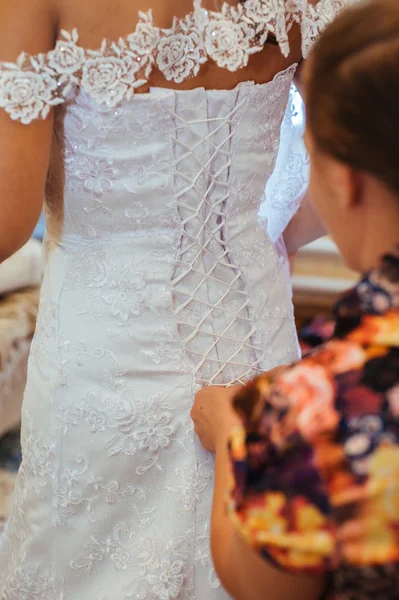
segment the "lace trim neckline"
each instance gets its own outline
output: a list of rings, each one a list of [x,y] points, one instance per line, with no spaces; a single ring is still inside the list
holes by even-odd
[[[263,49],[269,34],[273,35],[285,56],[290,55],[289,32],[295,23],[300,25],[302,33],[302,52],[305,57],[321,31],[345,5],[354,0],[321,0],[315,5],[309,4],[308,0],[248,0],[235,6],[225,3],[219,12],[204,10],[200,0],[194,0],[194,10],[182,19],[175,18],[170,29],[161,29],[154,24],[152,11],[140,12],[138,22],[134,32],[116,41],[104,40],[98,50],[85,49],[79,45],[79,36],[76,28],[70,32],[62,31],[54,50],[34,56],[22,53],[16,63],[0,63],[0,107],[4,108],[14,120],[27,124],[38,118],[46,118],[52,106],[64,103],[72,90],[81,87],[96,102],[111,108],[126,100],[131,99],[135,91],[148,83],[153,68],[159,69],[167,80],[179,84],[198,75],[201,65],[212,59],[219,67],[233,72],[247,66],[250,56]]]

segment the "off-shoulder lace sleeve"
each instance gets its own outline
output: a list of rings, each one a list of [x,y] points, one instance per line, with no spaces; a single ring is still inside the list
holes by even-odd
[[[168,81],[179,83],[198,74],[201,65],[212,59],[219,67],[234,71],[246,67],[251,55],[262,50],[270,33],[276,39],[283,54],[287,57],[290,51],[289,33],[295,22],[301,26],[303,55],[307,55],[310,48],[324,27],[348,4],[359,0],[319,0],[315,6],[307,0],[249,0],[232,6],[225,3],[220,11],[209,11],[202,8],[200,0],[194,0],[194,10],[183,19],[174,19],[171,29],[160,29],[154,25],[152,12],[140,13],[135,32],[115,42],[104,40],[99,50],[86,50],[80,46],[77,30],[68,33],[63,30],[55,48],[50,53],[31,56],[23,53],[15,64],[0,62],[0,107],[6,110],[12,118],[26,124],[38,118],[46,118],[51,108],[66,101],[73,89],[81,88],[92,97],[95,102],[112,108],[133,96],[134,91],[147,83],[154,67],[160,70]]]

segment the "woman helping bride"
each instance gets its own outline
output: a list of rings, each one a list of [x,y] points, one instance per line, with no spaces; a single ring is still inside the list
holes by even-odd
[[[28,6],[6,0],[0,11],[0,163],[0,260],[4,260],[32,234],[46,189],[47,236],[45,272],[39,317],[31,354],[22,423],[23,460],[16,487],[13,512],[0,549],[0,597],[4,600],[100,600],[144,599],[216,600],[225,596],[213,572],[208,544],[213,461],[197,444],[189,416],[196,388],[205,385],[242,383],[260,372],[295,359],[298,353],[289,285],[275,245],[258,221],[258,210],[277,158],[281,128],[296,68],[326,23],[346,4],[347,0],[295,1],[254,0],[217,6],[183,1],[171,3],[98,0],[32,0]],[[293,204],[283,213],[287,225],[296,211]],[[275,238],[284,232],[274,223]]]

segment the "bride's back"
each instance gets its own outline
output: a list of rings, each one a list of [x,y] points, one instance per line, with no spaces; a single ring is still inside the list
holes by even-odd
[[[79,30],[81,46],[97,49],[104,38],[115,40],[120,36],[128,35],[135,29],[139,11],[147,12],[152,9],[155,25],[162,28],[171,28],[174,17],[183,18],[192,11],[196,0],[175,0],[167,2],[163,0],[76,0],[55,0],[59,6],[59,28],[70,30],[75,27]],[[266,44],[265,50],[252,56],[247,67],[232,73],[225,69],[218,68],[215,63],[209,62],[202,67],[198,76],[178,84],[179,89],[191,89],[197,87],[203,87],[211,89],[230,89],[242,81],[252,80],[258,83],[263,83],[271,80],[275,74],[301,59],[301,43],[299,29],[295,28],[290,32],[291,46],[291,54],[285,58],[277,45]],[[207,10],[222,11],[223,4],[233,6],[240,4],[239,0],[203,0],[198,3]],[[154,70],[149,84],[161,87],[176,87],[175,83],[166,81],[162,74]]]
[[[40,168],[41,177],[50,174],[47,202],[56,203],[58,215],[56,220],[63,228],[60,208],[69,202],[77,207],[83,202],[77,192],[81,186],[76,177],[83,177],[77,165],[94,156],[94,145],[101,137],[100,152],[124,158],[118,168],[118,184],[125,190],[123,174],[132,160],[131,155],[137,146],[132,126],[143,124],[140,112],[149,112],[149,108],[159,107],[159,114],[153,118],[150,129],[156,138],[145,146],[153,159],[154,146],[161,159],[162,136],[159,129],[169,114],[166,139],[178,145],[183,123],[195,130],[195,136],[186,142],[186,151],[193,155],[206,145],[205,156],[197,157],[198,165],[185,166],[188,180],[197,182],[190,169],[206,173],[211,180],[220,166],[216,159],[222,156],[229,183],[250,177],[255,163],[259,161],[258,182],[255,200],[259,201],[276,159],[280,129],[295,68],[304,48],[300,33],[303,8],[289,2],[283,3],[229,0],[177,0],[167,3],[163,0],[33,0],[25,7],[23,0],[5,0],[0,7],[0,60],[10,62],[1,64],[3,92],[0,96],[0,105],[13,119],[27,125],[45,119],[57,107],[56,115],[68,117],[57,121],[49,171],[45,150]],[[38,148],[44,148],[53,132],[50,124],[44,124],[34,142],[36,157]],[[21,130],[10,129],[10,137],[19,136],[18,147],[28,148],[31,142]],[[83,159],[81,146],[72,143],[67,154],[63,148],[71,137],[89,145]],[[113,204],[115,184],[107,184],[107,205]],[[229,156],[242,156],[242,165],[229,166]],[[172,177],[173,160],[181,160],[174,146],[168,174]],[[96,223],[92,230],[108,231],[106,223]],[[167,108],[160,100],[158,88],[170,90],[163,95]],[[29,162],[32,172],[39,170],[37,160]],[[224,90],[223,96],[215,96],[209,90]],[[143,139],[140,139],[141,155],[137,159],[144,160]],[[12,65],[21,51],[28,53]],[[310,23],[309,38],[313,33],[315,23]],[[106,146],[105,132],[112,147]],[[43,198],[38,185],[37,199]],[[98,215],[89,211],[92,221]],[[120,152],[122,145],[129,156]],[[154,91],[148,98],[142,94]],[[247,81],[252,85],[239,86]]]

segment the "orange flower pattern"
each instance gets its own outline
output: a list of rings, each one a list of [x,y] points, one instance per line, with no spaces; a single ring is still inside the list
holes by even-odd
[[[399,253],[385,256],[379,269],[369,274],[337,304],[335,332],[327,342],[321,343],[324,331],[332,334],[331,328],[322,321],[320,329],[308,327],[305,348],[314,347],[299,363],[288,368],[273,381],[265,374],[239,392],[234,404],[243,421],[243,427],[232,433],[230,445],[232,475],[229,509],[235,524],[246,540],[267,559],[290,571],[312,573],[329,573],[326,597],[330,600],[392,600],[399,599]]]

